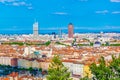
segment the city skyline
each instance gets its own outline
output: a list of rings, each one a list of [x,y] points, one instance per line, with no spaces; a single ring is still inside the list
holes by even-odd
[[[0,0],[0,80],[102,80],[120,80],[120,0]]]
[[[96,31],[96,30],[101,31],[107,30],[112,31],[119,31],[120,27],[120,22],[119,24],[120,18],[120,0],[99,0],[101,1],[93,0],[63,0],[65,1],[54,0],[48,1],[50,0],[38,1],[37,2],[30,0],[0,0],[0,11],[1,9],[0,18],[0,32],[5,31],[28,30],[32,30],[32,23],[33,25],[35,18],[39,23],[40,30],[58,30],[59,28],[63,29],[67,29],[67,24],[71,22],[74,24],[74,29],[80,30],[84,30],[89,31],[89,30]]]

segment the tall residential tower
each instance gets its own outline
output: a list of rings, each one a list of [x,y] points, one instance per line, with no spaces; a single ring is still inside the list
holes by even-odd
[[[37,37],[39,34],[38,22],[35,22],[33,25],[33,33],[34,37]]]
[[[68,26],[68,36],[69,38],[73,38],[73,33],[74,35],[73,28],[74,28],[72,23],[69,23]]]

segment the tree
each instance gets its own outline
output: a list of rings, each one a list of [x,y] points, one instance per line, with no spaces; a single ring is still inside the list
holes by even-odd
[[[31,75],[33,75],[33,68],[31,66],[28,70]]]
[[[49,46],[51,43],[51,41],[48,41],[44,44],[47,46]]]
[[[37,74],[37,70],[33,69],[35,68],[30,67],[28,70],[31,75],[34,76]]]
[[[93,42],[90,42],[90,46],[93,46]]]
[[[56,54],[52,60],[51,64],[48,70],[48,73],[47,80],[72,80],[70,77],[70,72],[68,72],[68,68],[65,67],[62,63],[62,61],[61,61],[59,56],[57,55]]]
[[[112,71],[113,73],[114,71],[114,76],[113,74],[114,79],[118,80],[117,79],[119,78],[120,80],[120,54],[118,58],[115,58],[115,56],[112,56],[112,62],[110,64],[110,66],[109,66]]]
[[[42,72],[42,68],[39,68],[39,71]]]
[[[90,77],[86,76],[85,77],[80,79],[81,80],[92,80],[88,78]]]
[[[108,65],[107,67],[105,62],[104,57],[101,57],[100,61],[99,59],[100,64],[98,65],[97,65],[94,63],[90,66],[92,73],[94,75],[94,79],[95,78],[98,80],[108,80],[112,77],[113,73],[109,67]]]
[[[117,58],[114,56],[112,56],[112,62],[109,63],[109,65],[106,65],[104,58],[105,57],[101,57],[101,59],[99,61],[99,65],[94,64],[96,63],[91,64],[90,68],[92,73],[94,76],[93,78],[96,80],[120,80],[120,55],[119,58]]]

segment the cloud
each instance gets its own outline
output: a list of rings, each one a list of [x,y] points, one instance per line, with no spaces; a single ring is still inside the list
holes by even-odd
[[[30,7],[27,8],[30,10],[32,10],[34,8],[30,6]]]
[[[63,15],[67,15],[69,13],[63,12],[56,12],[52,14]]]
[[[12,5],[15,6],[26,6],[28,5],[24,2],[13,2]]]
[[[120,0],[109,0],[112,2],[120,2]]]
[[[32,4],[30,3],[25,2],[28,0],[0,0],[0,4],[1,3],[5,5],[14,6],[24,6],[29,8],[27,9],[32,9]]]
[[[104,29],[120,29],[120,26],[105,26]]]
[[[97,14],[106,14],[110,12],[108,10],[104,10],[102,11],[96,11]]]
[[[120,14],[120,11],[113,11],[112,14]]]
[[[52,14],[61,15],[68,15],[68,13],[64,12],[55,12]]]
[[[101,11],[97,11],[94,13],[101,14],[109,14],[107,13],[112,14],[120,14],[120,11],[112,11],[105,10]]]
[[[19,0],[0,0],[1,3],[10,2],[14,2]]]

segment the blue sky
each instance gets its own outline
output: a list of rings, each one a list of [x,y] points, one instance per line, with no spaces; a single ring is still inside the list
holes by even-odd
[[[42,30],[51,30],[60,28],[65,29],[67,29],[67,26],[69,22],[72,22],[74,25],[75,29],[83,30],[81,29],[88,30],[115,30],[120,31],[120,0],[0,0],[0,30],[32,30],[32,25],[36,19],[39,23],[39,28]]]

